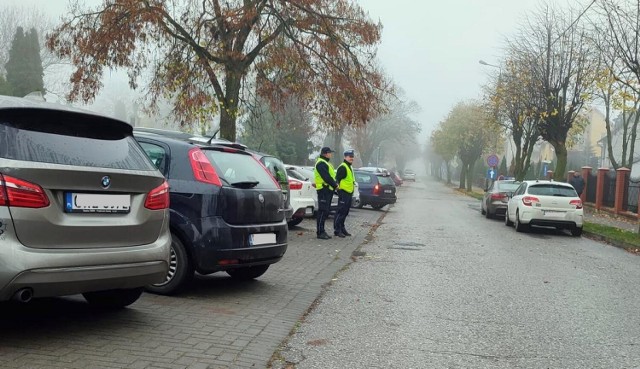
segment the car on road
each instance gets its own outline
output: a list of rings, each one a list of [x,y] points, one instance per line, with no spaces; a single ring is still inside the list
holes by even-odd
[[[163,280],[146,288],[150,291],[161,294],[172,294],[177,292],[194,277],[194,272],[205,275],[223,271],[235,279],[246,280],[256,278],[264,274],[270,265],[281,260],[287,249],[288,226],[286,222],[282,192],[279,184],[260,161],[242,145],[223,140],[211,140],[206,142],[178,132],[157,130],[135,130],[135,136],[139,143],[169,182],[171,201],[171,250],[170,269]]]
[[[403,184],[403,180],[396,172],[392,171],[390,171],[389,174],[391,178],[396,186],[402,186]]]
[[[387,205],[396,203],[397,199],[396,194],[396,187],[390,176],[380,173],[356,170],[354,174],[355,179],[359,187],[359,203],[357,207],[360,208],[369,205],[375,209],[380,209]]]
[[[543,180],[525,181],[520,184],[508,202],[505,218],[505,225],[510,226],[514,225],[518,232],[528,231],[530,226],[537,226],[554,227],[558,229],[569,229],[574,237],[581,236],[583,228],[583,205],[581,200],[573,187],[566,183]]]
[[[290,201],[293,211],[292,219],[287,222],[290,227],[298,225],[306,217],[312,217],[317,207],[317,195],[314,184],[312,182],[308,177],[301,174],[290,166],[286,166],[287,173],[289,177]]]
[[[503,216],[506,212],[508,200],[513,194],[515,190],[519,187],[520,183],[519,181],[511,180],[500,180],[498,181],[494,181],[485,192],[481,204],[481,213],[490,219],[491,218],[499,216]]]
[[[91,304],[113,308],[123,307],[137,301],[145,285],[162,281],[167,274],[170,248],[168,183],[134,139],[131,126],[121,121],[65,106],[0,96],[0,266],[0,301],[12,299],[26,303],[33,298],[80,294]]]
[[[402,177],[404,181],[410,181],[415,182],[416,180],[416,174],[413,170],[409,169],[405,169],[403,173]]]

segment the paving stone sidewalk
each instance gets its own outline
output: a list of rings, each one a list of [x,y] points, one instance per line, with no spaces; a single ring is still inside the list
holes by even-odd
[[[306,220],[290,232],[288,250],[281,262],[273,265],[265,275],[256,281],[248,282],[233,281],[224,273],[197,278],[192,287],[179,296],[169,297],[146,294],[130,308],[114,312],[94,311],[79,297],[35,300],[28,305],[0,304],[0,366],[4,368],[175,368],[179,369],[230,368],[264,368],[274,352],[334,275],[351,260],[351,253],[362,243],[384,212],[367,209],[353,210],[346,225],[355,237],[322,241],[315,239],[315,219]]]

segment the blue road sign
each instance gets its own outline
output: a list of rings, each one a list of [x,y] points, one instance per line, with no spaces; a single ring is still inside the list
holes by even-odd
[[[499,159],[497,155],[493,154],[487,158],[487,163],[489,167],[497,167],[499,163]]]
[[[542,176],[545,177],[547,176],[548,170],[548,164],[546,163],[544,163],[542,172]]]
[[[496,178],[497,171],[495,169],[491,168],[487,171],[487,179],[493,180],[497,179]]]

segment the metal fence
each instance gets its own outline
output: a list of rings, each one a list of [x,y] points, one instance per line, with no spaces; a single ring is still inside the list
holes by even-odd
[[[632,179],[630,178],[625,187],[625,197],[627,200],[624,206],[624,210],[629,211],[634,213],[638,213],[638,201],[640,189],[640,178]]]
[[[591,203],[595,203],[596,201],[597,179],[597,175],[595,174],[591,174],[591,172],[588,176],[587,180],[586,195],[586,202]]]
[[[615,205],[616,181],[616,171],[609,171],[604,177],[604,183],[603,206],[613,208]]]

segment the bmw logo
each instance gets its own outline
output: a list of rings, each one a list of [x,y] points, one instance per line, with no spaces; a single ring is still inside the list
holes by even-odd
[[[110,188],[109,187],[111,183],[111,180],[109,176],[105,176],[101,178],[101,184],[104,189]]]

